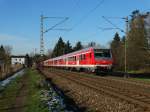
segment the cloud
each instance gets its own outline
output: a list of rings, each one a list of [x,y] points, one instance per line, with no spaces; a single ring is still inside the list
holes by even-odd
[[[11,35],[5,34],[0,34],[0,46],[1,44],[4,45],[9,45],[13,47],[12,54],[25,54],[30,52],[34,49],[32,48],[37,48],[37,43],[38,45],[37,40],[34,40],[34,38],[28,37],[23,37]]]
[[[0,34],[0,42],[3,41],[7,41],[15,39],[17,39],[17,37],[5,34]]]
[[[0,42],[3,41],[23,41],[30,40],[28,38],[24,38],[24,37],[17,36],[6,34],[0,34]]]

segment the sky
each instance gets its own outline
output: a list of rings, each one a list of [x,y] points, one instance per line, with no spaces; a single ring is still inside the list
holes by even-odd
[[[72,29],[69,31],[51,30],[44,34],[44,38],[45,52],[49,49],[53,49],[53,48],[57,41],[60,36],[62,37],[64,41],[69,40],[73,47],[77,41],[81,41],[83,44],[87,44],[89,42],[93,41],[103,46],[108,46],[111,40],[113,39],[115,32],[118,32],[121,36],[125,35],[117,29],[109,30],[102,30],[99,28],[112,28],[112,25],[102,18],[102,16],[109,17],[117,17],[116,19],[112,18],[109,18],[110,21],[121,29],[125,30],[125,21],[122,19],[118,19],[123,17],[130,16],[132,12],[137,9],[144,13],[145,12],[150,11],[150,0],[0,0],[0,45],[8,45],[13,48],[12,53],[14,55],[22,55],[28,53],[34,52],[36,48],[36,53],[40,52],[40,15],[42,14],[47,17],[68,17],[69,19],[62,24],[57,26],[56,29],[61,29],[59,28],[68,29]],[[44,19],[44,30],[45,30],[58,23],[61,19],[54,19],[50,18],[48,19]]]

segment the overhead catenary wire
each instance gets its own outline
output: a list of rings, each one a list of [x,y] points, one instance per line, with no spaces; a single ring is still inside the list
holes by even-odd
[[[44,33],[48,32],[48,31],[52,30],[59,25],[63,23],[69,19],[70,18],[66,17],[64,19],[51,27],[43,32]],[[55,30],[56,30],[56,29],[55,28]],[[61,30],[62,30],[62,29],[61,28]]]
[[[125,31],[117,26],[118,25],[113,24],[111,21],[106,18],[107,17],[102,16],[103,19],[109,23],[115,28],[113,29],[119,29],[120,31],[125,33]],[[123,17],[122,19],[124,19]]]
[[[104,31],[106,30],[110,30],[119,29],[119,28],[107,27],[109,28],[98,27],[98,29],[100,29]]]
[[[123,17],[111,17],[107,16],[109,17],[104,16],[105,18],[116,19],[126,19]]]
[[[63,19],[68,17],[43,17],[43,19]]]
[[[72,29],[67,28],[69,29],[63,28],[56,28],[52,29],[55,30],[66,31],[70,31]]]

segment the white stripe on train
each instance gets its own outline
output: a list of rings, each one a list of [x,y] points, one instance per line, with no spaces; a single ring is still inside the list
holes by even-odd
[[[51,67],[49,66],[54,67],[78,67],[87,68],[91,68],[102,67],[106,67],[111,68],[112,66],[112,64],[108,64],[110,65],[44,65],[47,66]]]

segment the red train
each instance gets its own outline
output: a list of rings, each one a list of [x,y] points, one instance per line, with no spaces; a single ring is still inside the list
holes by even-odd
[[[110,49],[97,49],[93,47],[89,47],[91,48],[88,48],[77,51],[67,54],[54,58],[50,59],[44,61],[44,66],[47,67],[60,67],[68,69],[85,70],[91,71],[94,72],[97,70],[112,70],[113,61],[112,54]]]

